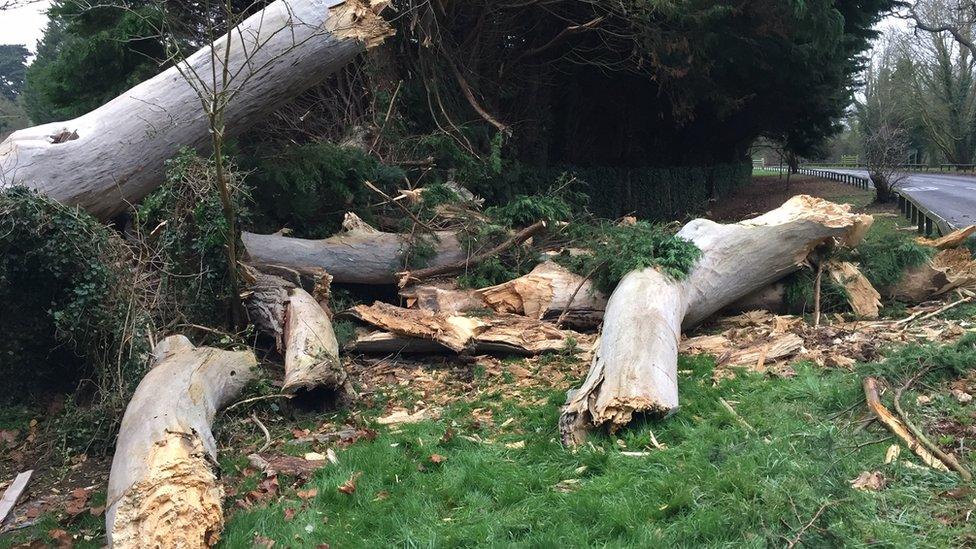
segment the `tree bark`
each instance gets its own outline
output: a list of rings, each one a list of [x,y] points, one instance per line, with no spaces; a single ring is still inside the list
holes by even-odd
[[[347,374],[339,358],[338,345],[330,318],[315,299],[301,288],[293,288],[289,292],[284,332],[285,360],[285,375],[282,392],[293,393],[303,390],[311,390],[322,387],[335,390],[342,394],[351,393],[351,387],[347,382]]]
[[[678,408],[677,365],[678,346],[681,330],[695,326],[720,309],[798,269],[817,246],[836,238],[850,245],[860,241],[872,221],[871,216],[850,213],[851,208],[800,194],[779,208],[761,216],[734,224],[724,225],[701,219],[694,220],[683,227],[677,235],[696,244],[704,254],[685,280],[677,281],[652,268],[631,272],[623,278],[612,294],[607,306],[601,338],[588,376],[580,388],[569,393],[559,422],[565,444],[579,444],[591,428],[609,423],[612,430],[630,422],[634,413],[645,412],[661,415],[672,413]]]
[[[68,205],[80,207],[104,220],[122,212],[158,187],[164,177],[164,162],[185,146],[207,151],[211,145],[207,118],[198,95],[200,83],[193,83],[180,73],[201,75],[204,80],[212,73],[214,57],[218,58],[216,72],[221,73],[227,34],[173,67],[136,86],[101,107],[74,120],[52,123],[17,131],[0,145],[0,186],[25,185]],[[239,25],[230,35],[232,42],[228,59],[231,74],[238,74],[225,92],[233,94],[225,110],[226,138],[238,134],[353,60],[361,51],[382,41],[393,30],[369,7],[386,5],[372,0],[277,0]]]
[[[223,526],[222,502],[223,491],[215,475],[216,445],[210,428],[216,411],[233,399],[254,375],[255,357],[250,351],[234,352],[193,346],[184,336],[171,336],[159,343],[154,350],[154,365],[137,387],[123,418],[110,474],[107,498],[106,525],[109,546],[125,548],[160,547],[204,547],[216,544]]]
[[[293,270],[304,276],[317,279],[323,271],[328,272],[336,283],[373,284],[393,284],[397,282],[397,273],[402,270],[404,254],[409,249],[409,241],[406,235],[382,232],[363,224],[345,223],[345,231],[326,239],[312,240],[286,237],[279,234],[265,235],[243,232],[242,237],[248,258],[246,262],[264,271],[268,267],[282,267]],[[436,232],[434,257],[427,263],[432,266],[452,264],[464,260],[465,256],[454,232]]]

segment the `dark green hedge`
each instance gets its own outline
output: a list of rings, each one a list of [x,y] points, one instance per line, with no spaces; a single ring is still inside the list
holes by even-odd
[[[647,168],[588,168],[572,170],[583,186],[579,189],[590,197],[589,208],[596,216],[610,218],[633,214],[642,219],[657,221],[673,220],[707,210],[709,199],[720,199],[750,181],[752,170],[750,162],[702,167]]]

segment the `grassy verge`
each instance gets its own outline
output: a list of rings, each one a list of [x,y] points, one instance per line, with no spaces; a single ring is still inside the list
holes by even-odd
[[[641,420],[616,435],[600,434],[575,454],[560,446],[555,428],[562,390],[540,391],[541,404],[525,404],[489,390],[479,398],[449,406],[441,419],[381,431],[374,441],[357,443],[339,454],[339,465],[322,470],[304,489],[315,488],[318,494],[306,503],[289,490],[274,504],[237,513],[230,519],[223,542],[224,547],[249,547],[257,535],[285,546],[327,544],[332,547],[392,546],[648,546],[781,546],[800,536],[807,546],[958,546],[973,536],[965,520],[968,502],[939,496],[956,485],[955,477],[915,466],[915,460],[904,451],[901,460],[885,465],[884,454],[893,442],[886,431],[872,427],[857,432],[855,425],[862,412],[861,374],[889,370],[893,366],[863,365],[858,373],[819,370],[800,364],[792,380],[744,374],[713,387],[710,376],[714,363],[709,357],[683,357],[680,364],[683,407],[675,417],[660,421]],[[914,348],[896,360],[903,370],[932,360],[956,363],[973,354],[972,350]],[[849,482],[862,472],[878,470],[889,480],[886,488],[878,493],[853,490]],[[926,412],[940,417],[960,412],[948,400]],[[475,417],[489,408],[502,428],[487,428]],[[719,398],[732,402],[753,433],[721,406]],[[353,495],[336,489],[357,473],[362,473]],[[667,449],[651,448],[650,430]],[[625,451],[648,452],[635,458]]]

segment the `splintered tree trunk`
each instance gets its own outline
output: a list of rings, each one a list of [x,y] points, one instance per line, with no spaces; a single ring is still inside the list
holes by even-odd
[[[222,502],[223,491],[215,476],[216,448],[211,427],[216,411],[234,398],[252,377],[256,360],[252,352],[232,352],[209,348],[196,348],[184,336],[170,336],[155,347],[153,366],[140,383],[127,408],[121,425],[108,485],[106,524],[109,545],[119,548],[170,547],[203,547],[215,544],[223,528]]]
[[[197,74],[204,82],[190,83],[175,66],[131,89],[101,107],[74,120],[52,123],[17,131],[0,145],[0,186],[25,185],[68,205],[77,205],[101,219],[109,218],[146,196],[163,181],[165,160],[174,156],[184,145],[206,151],[211,141],[208,123],[197,92],[213,73],[215,56],[218,61],[215,69],[220,81],[227,34],[180,63],[185,73]],[[358,54],[393,32],[370,6],[381,7],[385,2],[358,0],[277,0],[230,32],[231,46],[227,64],[234,79],[226,92],[234,94],[225,111],[228,137],[233,137],[350,62]]]
[[[611,296],[607,306],[601,338],[587,378],[579,389],[570,392],[560,420],[564,444],[580,444],[588,429],[609,423],[612,429],[627,424],[636,412],[666,415],[678,408],[677,371],[678,345],[681,331],[694,326],[724,307],[798,269],[814,248],[834,238],[851,245],[860,240],[872,221],[871,216],[851,213],[850,207],[803,195],[792,198],[779,208],[756,218],[725,226],[699,218],[682,227],[677,235],[696,244],[704,254],[685,280],[677,281],[652,268],[631,272],[623,278]]]
[[[288,303],[285,315],[284,340],[285,352],[285,376],[282,391],[288,393],[294,393],[301,390],[311,390],[321,387],[335,390],[342,395],[352,391],[347,384],[347,373],[343,368],[338,355],[338,346],[331,320],[316,300],[301,288],[294,288],[289,291]]]

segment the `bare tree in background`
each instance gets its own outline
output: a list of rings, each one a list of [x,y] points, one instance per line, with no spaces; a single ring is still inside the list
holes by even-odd
[[[896,16],[911,22],[916,31],[923,31],[933,33],[949,33],[957,43],[969,50],[972,54],[976,55],[976,43],[973,36],[972,30],[976,24],[976,2],[969,0],[918,0],[907,4],[903,11],[897,12]]]
[[[889,201],[905,177],[901,172],[909,157],[907,122],[906,113],[902,112],[897,96],[900,92],[893,74],[899,52],[897,43],[890,40],[880,47],[880,54],[867,69],[865,76],[864,100],[855,103],[855,113],[862,144],[865,163],[875,188],[875,200],[880,203]]]

